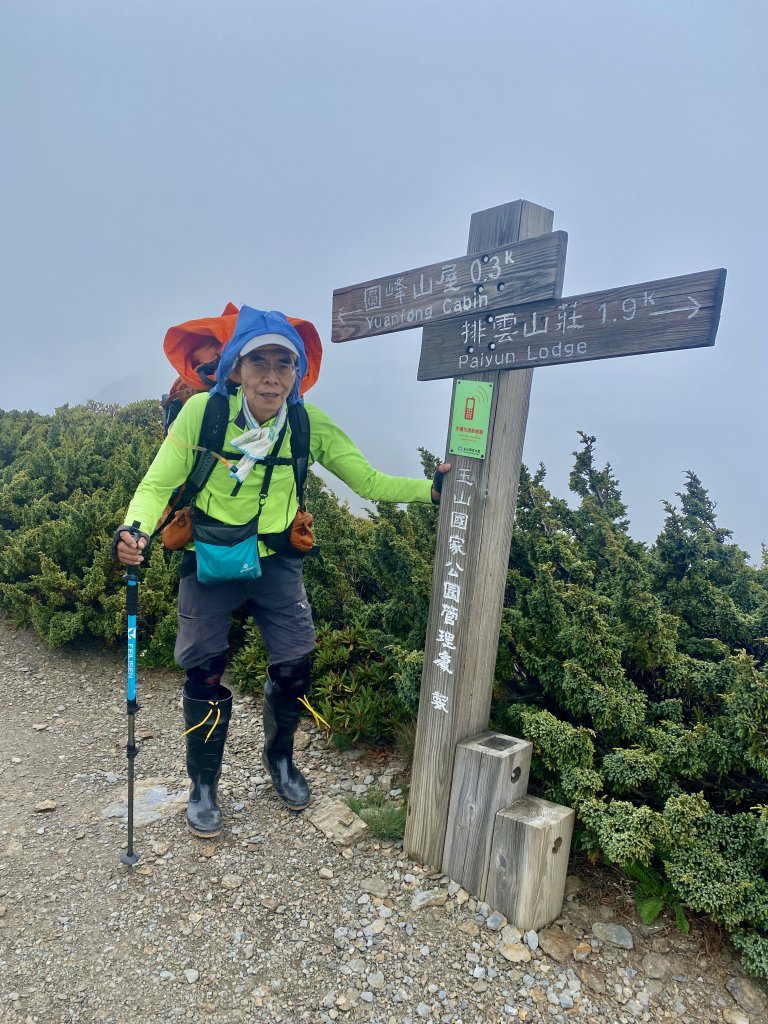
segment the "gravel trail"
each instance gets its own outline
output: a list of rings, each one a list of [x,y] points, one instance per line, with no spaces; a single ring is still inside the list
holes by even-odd
[[[571,877],[562,917],[551,928],[524,936],[441,874],[424,872],[396,846],[365,837],[334,842],[304,814],[287,813],[260,771],[260,706],[236,693],[221,789],[228,828],[212,843],[188,835],[183,812],[186,791],[178,674],[159,671],[139,673],[136,846],[142,858],[133,870],[120,865],[126,780],[124,670],[120,653],[95,650],[50,651],[31,633],[14,630],[0,619],[0,671],[4,696],[0,729],[0,1020],[38,1024],[165,1024],[169,1022],[369,1022],[373,1024],[499,1024],[518,1021],[599,1024],[663,1021],[759,1024],[768,1020],[764,990],[744,977],[729,951],[698,925],[685,937],[666,922],[648,928],[591,884]],[[314,790],[314,807],[378,786],[397,800],[406,767],[397,760],[359,751],[337,752],[310,729],[298,759]]]

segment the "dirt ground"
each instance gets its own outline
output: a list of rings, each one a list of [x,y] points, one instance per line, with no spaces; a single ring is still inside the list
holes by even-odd
[[[685,937],[667,920],[647,929],[636,918],[628,885],[605,871],[578,871],[559,921],[526,944],[444,875],[424,873],[396,844],[372,841],[335,842],[314,825],[309,815],[287,813],[260,772],[261,712],[254,700],[237,694],[220,793],[228,827],[216,842],[200,842],[187,833],[184,816],[186,790],[179,704],[179,674],[141,672],[136,844],[142,859],[132,870],[119,862],[125,842],[125,681],[121,653],[99,650],[49,651],[34,634],[14,630],[0,619],[0,675],[4,697],[0,725],[0,1020],[40,1024],[131,1024],[174,1021],[361,1021],[385,1024],[580,1021],[599,1024],[663,1021],[757,1024],[767,1021],[764,991],[746,979],[717,929],[697,922]],[[391,784],[400,766],[362,751],[338,752],[309,730],[305,749],[297,756],[318,801]],[[626,927],[632,949],[599,938],[599,923]]]

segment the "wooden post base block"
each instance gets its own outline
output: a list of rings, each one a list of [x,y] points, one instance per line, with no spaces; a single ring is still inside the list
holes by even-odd
[[[499,734],[486,732],[458,744],[455,757],[442,870],[481,901],[485,896],[495,819],[498,811],[523,796],[527,790],[532,750],[530,742]]]
[[[494,909],[505,915],[510,923],[523,931],[539,929],[550,924],[560,915],[563,899],[575,813],[572,809],[530,796],[525,796],[496,815],[485,900]]]

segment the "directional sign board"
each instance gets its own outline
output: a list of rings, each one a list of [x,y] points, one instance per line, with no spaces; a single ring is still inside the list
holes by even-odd
[[[419,327],[444,318],[472,314],[482,315],[491,309],[544,298],[552,294],[554,285],[562,280],[567,240],[566,232],[558,231],[477,255],[465,256],[398,274],[335,290],[333,294],[332,328],[331,341],[339,342]]]
[[[727,271],[721,269],[577,296],[480,311],[424,326],[418,380],[456,377],[480,372],[542,366],[661,351],[714,345]]]

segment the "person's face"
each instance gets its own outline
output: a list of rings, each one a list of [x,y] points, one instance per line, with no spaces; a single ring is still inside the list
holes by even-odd
[[[292,352],[278,345],[267,345],[246,354],[240,361],[239,366],[242,388],[251,412],[260,424],[275,416],[293,388],[297,364],[296,358]]]

